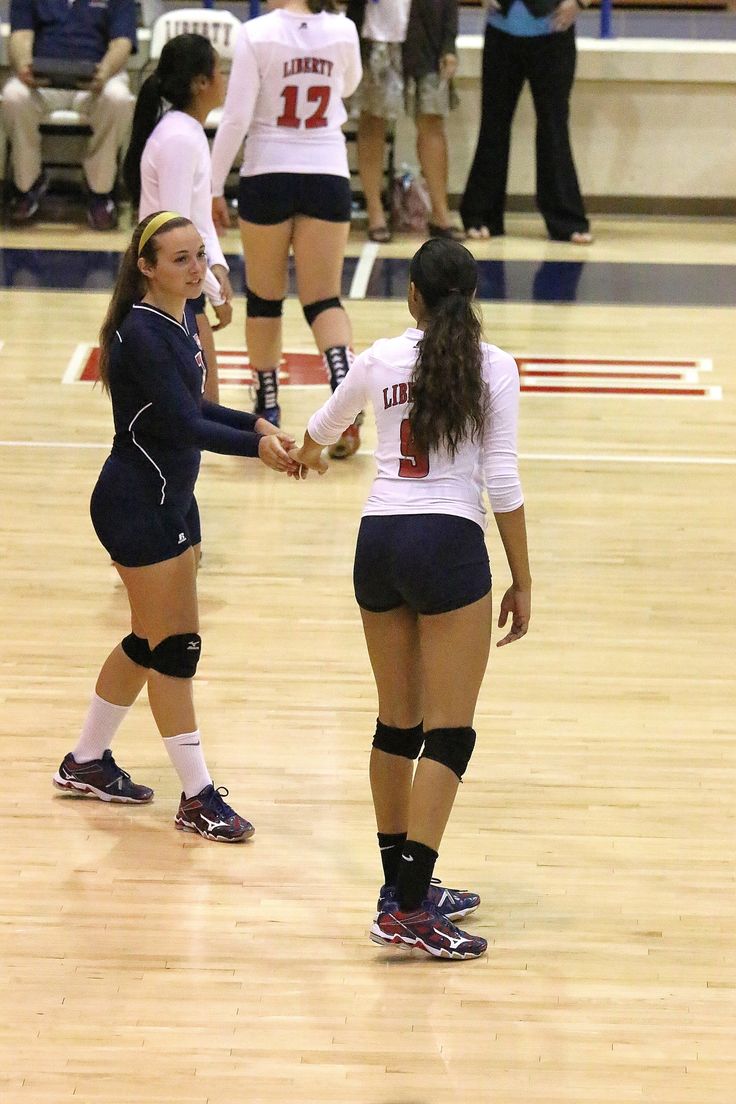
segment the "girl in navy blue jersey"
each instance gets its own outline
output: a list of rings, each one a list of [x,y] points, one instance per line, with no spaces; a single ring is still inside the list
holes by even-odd
[[[202,450],[258,458],[268,467],[291,475],[299,470],[286,451],[294,441],[261,418],[203,400],[206,369],[189,301],[200,296],[207,264],[203,240],[190,220],[171,212],[159,212],[140,222],[123,260],[113,296],[100,336],[100,376],[112,399],[115,432],[113,447],[91,496],[91,514],[94,527],[125,585],[131,608],[131,632],[114,648],[103,665],[77,747],[65,757],[53,781],[60,788],[110,801],[137,803],[151,801],[154,791],[136,783],[115,762],[109,748],[117,728],[146,683],[152,713],[183,786],[175,826],[218,841],[233,842],[251,837],[254,827],[223,801],[228,791],[215,789],[205,763],[193,705],[192,682],[200,654],[196,575],[201,535],[194,489]]]

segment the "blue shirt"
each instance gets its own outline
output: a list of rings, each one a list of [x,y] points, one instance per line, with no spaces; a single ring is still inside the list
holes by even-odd
[[[230,455],[257,457],[260,435],[253,430],[258,417],[250,413],[223,407],[203,399],[205,367],[192,310],[188,306],[181,321],[148,304],[134,304],[111,341],[109,382],[115,429],[112,452],[106,463],[109,477],[116,478],[128,494],[151,506],[171,506],[186,514],[190,506],[203,450]]]
[[[490,9],[487,22],[496,29],[517,37],[535,37],[555,33],[551,21],[551,16],[535,17],[521,0],[514,0],[505,16]]]
[[[130,38],[133,53],[137,52],[135,0],[43,0],[11,0],[10,20],[11,32],[28,29],[34,33],[33,57],[82,59],[97,62],[104,56],[111,40],[118,38]]]

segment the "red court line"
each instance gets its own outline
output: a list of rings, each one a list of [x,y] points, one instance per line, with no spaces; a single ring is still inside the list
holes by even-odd
[[[586,364],[610,366],[617,365],[637,367],[644,367],[651,365],[659,367],[692,368],[698,368],[700,362],[695,360],[674,360],[654,358],[648,359],[630,359],[614,357],[602,358],[575,356],[560,357],[534,356],[529,355],[515,357],[518,364],[555,364],[560,365],[582,363]]]
[[[526,385],[522,382],[520,390],[524,392],[572,394],[588,395],[592,394],[611,395],[633,395],[644,396],[648,395],[686,397],[704,397],[710,393],[710,388],[665,388],[627,387],[597,387],[587,386],[583,388],[574,388],[551,385]]]
[[[544,378],[560,377],[570,379],[575,378],[614,379],[644,379],[653,380],[660,379],[664,380],[671,379],[676,380],[681,379],[684,369],[671,372],[642,372],[628,371],[624,373],[611,371],[604,372],[566,371],[543,369],[538,370],[530,368],[526,370],[521,370],[519,375]]]

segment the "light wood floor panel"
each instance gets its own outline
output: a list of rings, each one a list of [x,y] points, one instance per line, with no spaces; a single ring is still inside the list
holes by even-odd
[[[9,637],[0,656],[0,737],[4,782],[0,923],[5,985],[0,993],[0,1098],[4,1104],[225,1104],[437,1104],[448,1099],[506,1104],[733,1104],[736,1073],[735,728],[733,596],[735,466],[732,462],[736,411],[735,311],[485,304],[488,337],[518,353],[712,356],[722,401],[524,396],[521,441],[536,594],[532,632],[520,645],[494,652],[478,706],[478,746],[448,831],[438,871],[449,883],[477,887],[485,902],[467,926],[489,938],[489,956],[476,963],[434,963],[385,953],[366,939],[380,877],[366,771],[376,699],[349,582],[361,502],[371,481],[373,429],[367,425],[364,454],[299,487],[233,458],[207,457],[198,490],[206,542],[201,591],[204,650],[196,689],[209,767],[258,829],[250,844],[221,848],[173,831],[177,785],[143,702],[135,706],[115,744],[121,762],[157,790],[153,805],[130,809],[54,796],[49,778],[73,743],[102,655],[126,631],[124,595],[91,530],[86,502],[110,438],[109,405],[98,389],[59,383],[75,343],[93,340],[107,299],[96,293],[0,292],[2,392],[0,439],[51,447],[0,444],[2,599]],[[407,324],[402,303],[351,303],[358,346]],[[286,423],[299,429],[323,393],[284,388]],[[310,348],[304,321],[287,305],[287,346]],[[507,584],[497,537],[488,532],[498,588]],[[236,327],[221,335],[223,347],[242,344]],[[225,400],[243,404],[246,392],[227,388]]]

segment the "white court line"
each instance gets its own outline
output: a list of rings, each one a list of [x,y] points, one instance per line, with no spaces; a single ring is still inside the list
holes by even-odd
[[[678,456],[658,454],[578,454],[556,453],[521,453],[519,457],[519,461],[580,463],[651,464],[736,466],[736,457]],[[0,440],[0,447],[14,448],[109,449],[112,441],[102,442]],[[357,455],[372,456],[374,450],[366,449],[359,449]]]
[[[62,384],[74,384],[80,382],[93,382],[91,381],[82,381],[80,378],[85,365],[90,354],[94,346],[89,343],[82,343],[77,345],[65,371],[62,378]]]
[[[352,300],[365,298],[369,281],[379,248],[379,243],[367,242],[362,248],[347,297]]]

